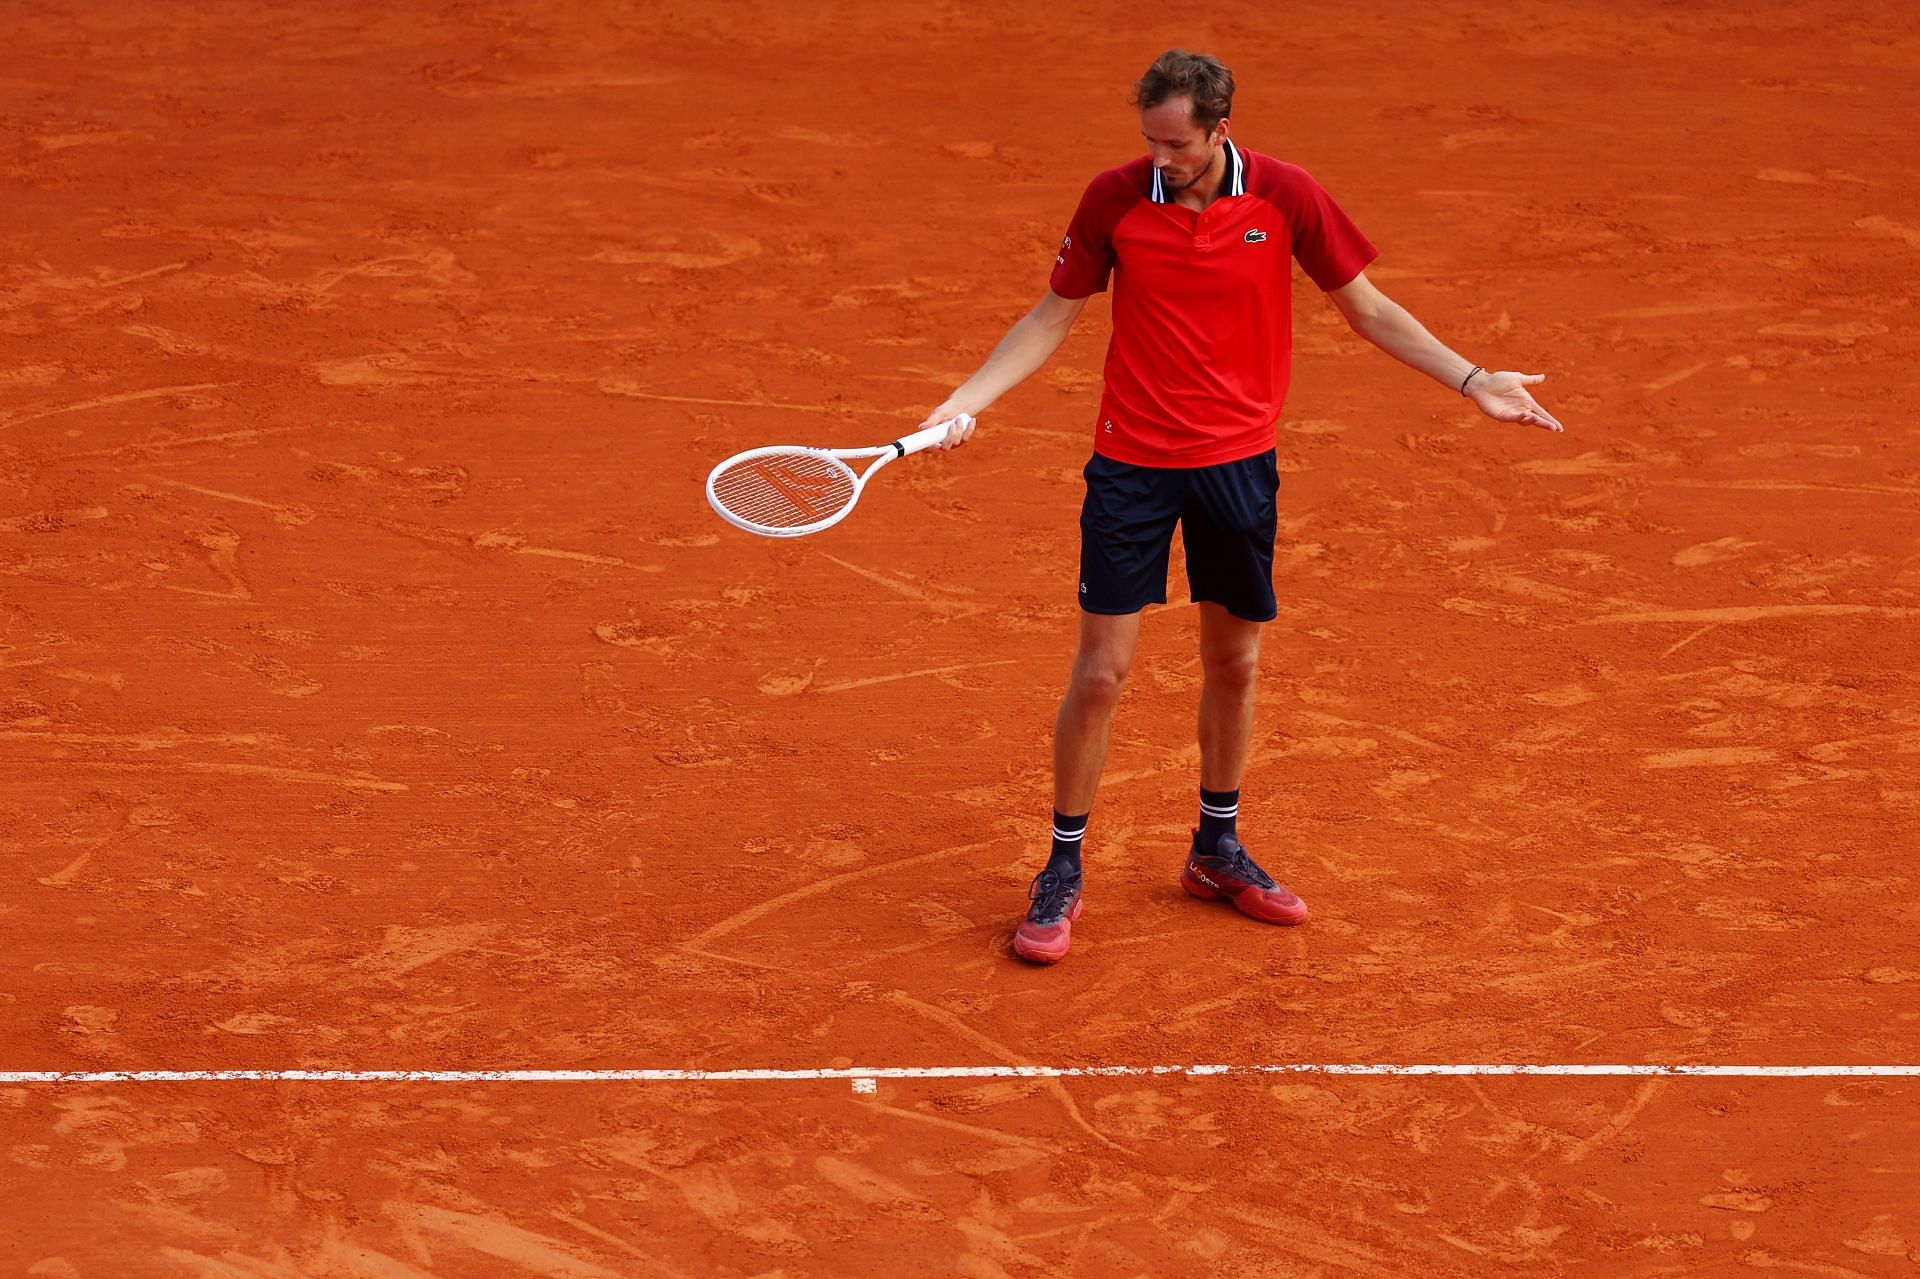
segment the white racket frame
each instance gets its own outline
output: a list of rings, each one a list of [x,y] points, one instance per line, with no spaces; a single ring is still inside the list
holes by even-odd
[[[971,425],[975,419],[963,413],[957,417],[913,433],[885,445],[854,449],[826,449],[802,445],[769,446],[748,450],[723,460],[711,470],[705,484],[709,504],[724,521],[751,534],[777,538],[797,537],[821,532],[844,520],[856,506],[867,482],[882,468],[896,460],[921,452],[941,442],[956,424]],[[757,457],[798,453],[807,454],[841,468],[853,485],[852,496],[844,508],[824,519],[805,525],[776,528],[748,521],[728,511],[715,495],[715,480],[727,469]],[[864,471],[856,475],[847,461],[874,458]]]

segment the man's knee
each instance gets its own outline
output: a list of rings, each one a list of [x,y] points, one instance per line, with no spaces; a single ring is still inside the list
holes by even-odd
[[[1071,679],[1073,694],[1084,702],[1100,705],[1110,705],[1118,700],[1127,679],[1129,667],[1128,655],[1096,649],[1082,652],[1076,656]]]
[[[1258,674],[1259,648],[1257,638],[1251,643],[1210,646],[1203,648],[1201,655],[1204,676],[1208,683],[1220,688],[1231,690],[1247,690],[1255,685]]]

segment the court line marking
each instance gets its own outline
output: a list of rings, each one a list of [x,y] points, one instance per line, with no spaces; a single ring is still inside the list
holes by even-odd
[[[1213,1064],[1068,1067],[1014,1064],[973,1066],[690,1069],[312,1070],[299,1069],[0,1071],[0,1083],[324,1082],[573,1083],[695,1082],[718,1083],[1010,1078],[1038,1079],[1306,1075],[1349,1076],[1506,1076],[1785,1078],[1920,1078],[1920,1064],[1716,1065],[1712,1064],[1284,1063],[1260,1065]]]

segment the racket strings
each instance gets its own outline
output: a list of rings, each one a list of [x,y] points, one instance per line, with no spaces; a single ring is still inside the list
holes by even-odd
[[[721,471],[713,480],[712,491],[715,500],[738,519],[767,528],[784,529],[800,527],[828,519],[852,504],[855,494],[855,478],[850,468],[837,459],[810,452],[795,451],[788,453],[766,454],[745,459]]]

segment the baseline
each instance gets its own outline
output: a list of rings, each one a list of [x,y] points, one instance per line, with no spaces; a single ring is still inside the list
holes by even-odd
[[[1252,1065],[1210,1064],[1067,1066],[1004,1064],[968,1066],[693,1069],[689,1068],[433,1070],[366,1069],[356,1070],[285,1069],[0,1071],[0,1083],[32,1084],[212,1082],[477,1083],[632,1083],[683,1082],[724,1083],[997,1078],[1059,1079],[1173,1076],[1198,1077],[1301,1074],[1339,1076],[1505,1076],[1787,1078],[1920,1078],[1920,1064],[1772,1064],[1618,1063],[1281,1063]]]

